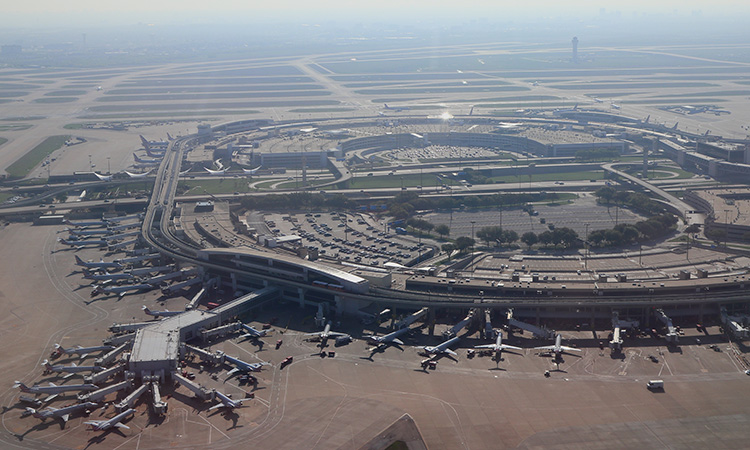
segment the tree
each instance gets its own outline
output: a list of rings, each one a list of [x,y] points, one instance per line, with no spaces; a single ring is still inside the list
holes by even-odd
[[[530,231],[525,233],[521,236],[521,241],[528,246],[529,250],[535,244],[539,241],[539,239],[537,235],[533,232]]]
[[[436,226],[435,225],[435,230],[442,238],[450,233],[450,229],[448,225],[444,224],[440,224]]]
[[[475,240],[471,238],[463,236],[456,239],[455,244],[456,249],[463,253],[464,252],[475,245]]]
[[[553,242],[553,237],[552,232],[549,231],[545,231],[541,233],[538,236],[539,241],[542,245],[547,246]]]
[[[700,225],[698,224],[693,224],[689,226],[684,230],[684,233],[689,234],[695,234],[700,232]]]
[[[456,248],[454,244],[450,243],[446,243],[441,246],[441,249],[448,254],[449,261],[453,252]]]
[[[503,237],[503,231],[502,227],[498,226],[491,226],[489,227],[483,227],[477,232],[476,236],[486,242],[486,245],[489,246],[489,242],[502,241]]]

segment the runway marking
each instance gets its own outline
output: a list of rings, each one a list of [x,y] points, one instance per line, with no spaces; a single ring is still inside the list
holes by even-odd
[[[197,416],[199,417],[207,423],[211,428],[215,429],[220,433],[226,438],[229,439],[229,436],[227,435],[223,432],[217,427],[210,422],[204,417],[200,415]]]

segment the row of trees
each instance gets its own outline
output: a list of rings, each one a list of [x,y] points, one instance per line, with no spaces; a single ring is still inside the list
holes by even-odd
[[[612,229],[604,230],[597,230],[590,233],[588,239],[591,244],[598,247],[611,246],[624,246],[632,244],[636,242],[646,241],[666,236],[674,230],[678,220],[673,214],[660,214],[644,221],[640,221],[634,224],[619,224]]]
[[[608,207],[613,204],[621,206],[625,206],[635,211],[648,216],[660,214],[664,213],[665,209],[660,203],[653,200],[645,194],[625,191],[619,191],[609,186],[605,186],[594,192],[599,201]]]

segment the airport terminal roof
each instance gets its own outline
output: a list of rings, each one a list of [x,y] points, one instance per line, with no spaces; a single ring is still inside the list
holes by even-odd
[[[153,323],[137,331],[134,342],[130,360],[134,363],[152,361],[175,360],[178,356],[180,340],[180,333],[182,329],[213,317],[213,313],[201,310],[192,310]]]

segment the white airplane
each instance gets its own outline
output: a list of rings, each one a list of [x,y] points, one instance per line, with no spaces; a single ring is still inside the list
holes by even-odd
[[[616,104],[613,101],[611,104],[612,109],[613,108],[619,110],[621,109],[621,106]]]
[[[391,344],[404,345],[403,341],[397,338],[411,330],[407,327],[406,327],[390,333],[383,336],[372,336],[368,338],[368,341],[373,344],[381,345],[386,344]]]
[[[109,241],[114,241],[122,239],[129,237],[137,236],[141,234],[140,230],[136,231],[135,231],[124,233],[119,233],[111,234],[106,236],[102,236],[102,239]]]
[[[136,163],[147,165],[157,165],[161,163],[161,159],[145,159],[138,157],[136,153],[133,153],[133,156]]]
[[[169,144],[166,142],[148,141],[141,135],[140,137],[144,148],[149,156],[157,158],[163,157],[166,150],[157,150],[152,148],[152,145],[158,145],[163,146]]]
[[[253,175],[263,166],[259,166],[253,169],[242,169],[245,175]]]
[[[107,281],[126,280],[134,278],[133,274],[127,273],[117,273],[113,274],[106,272],[102,274],[92,273],[84,269],[84,279],[87,279],[97,281]]]
[[[13,387],[19,387],[22,393],[45,394],[58,395],[67,392],[94,391],[99,389],[99,387],[93,384],[62,385],[56,385],[50,382],[48,386],[43,386],[35,385],[31,387],[26,386],[25,384],[16,380]]]
[[[389,107],[388,105],[384,103],[384,106],[386,110],[390,110],[396,112],[404,111],[409,110],[412,108],[405,106]]]
[[[95,236],[99,235],[99,236],[112,234],[112,231],[104,228],[97,229],[67,229],[71,236]]]
[[[256,363],[248,363],[237,358],[228,355],[224,355],[225,363],[236,366],[227,373],[227,377],[239,372],[247,372],[260,371],[263,365],[270,365],[266,362]]]
[[[596,103],[603,103],[604,101],[602,99],[598,98],[595,97],[594,100]]]
[[[116,294],[120,297],[124,297],[126,295],[130,292],[135,292],[151,290],[155,288],[155,287],[149,284],[132,284],[134,285],[114,286],[96,286],[90,295],[95,296],[101,293]]]
[[[113,175],[107,175],[109,176],[102,175],[96,172],[93,172],[93,173],[100,181],[104,181],[107,182],[112,180],[113,179]]]
[[[171,311],[167,310],[161,311],[154,311],[150,310],[147,306],[143,305],[142,308],[145,314],[157,318],[174,316],[182,313],[185,311]]]
[[[322,346],[324,347],[327,340],[332,337],[344,336],[347,334],[345,333],[331,331],[331,326],[332,324],[330,320],[325,326],[323,331],[311,333],[306,333],[306,335],[313,336],[318,336],[321,340]]]
[[[26,410],[32,413],[33,417],[40,419],[44,421],[48,418],[60,418],[65,424],[69,419],[70,415],[81,410],[86,410],[90,408],[96,408],[99,404],[91,402],[83,402],[85,403],[74,404],[60,408],[48,407],[44,410],[38,411],[32,408],[26,408]]]
[[[116,259],[115,262],[122,264],[132,264],[145,261],[156,259],[162,256],[158,253],[151,253],[153,254],[142,255],[125,258]],[[140,232],[132,232],[136,234],[140,234]],[[132,233],[127,233],[130,234]]]
[[[55,344],[55,350],[58,355],[62,355],[66,354],[70,355],[74,354],[78,354],[81,359],[85,359],[89,354],[93,353],[113,350],[116,347],[108,345],[98,346],[85,347],[79,346],[68,348],[64,348],[58,344]]]
[[[136,219],[140,220],[144,217],[143,213],[140,213],[136,214],[121,216],[115,216],[107,218],[104,220],[109,224],[114,223],[118,223],[127,220]]]
[[[58,242],[79,249],[86,247],[94,246],[99,247],[108,245],[106,240],[68,240],[60,238],[59,237]]]
[[[131,245],[135,245],[138,241],[138,239],[132,239],[134,240],[120,242],[116,243],[108,243],[107,247],[108,251],[112,251],[120,249],[127,247]]]
[[[57,365],[51,365],[47,359],[45,359],[42,364],[47,372],[66,373],[72,374],[76,373],[85,372],[97,372],[102,370],[105,368],[98,366],[78,366],[74,363],[69,366]]]
[[[118,262],[106,262],[102,260],[99,262],[88,262],[84,261],[77,255],[75,255],[76,265],[88,268],[99,269],[120,268],[123,266]]]
[[[419,346],[415,348],[423,349],[426,354],[433,355],[440,355],[449,354],[455,356],[458,354],[448,348],[456,343],[461,339],[459,337],[455,337],[442,343],[437,346]]]
[[[555,340],[555,344],[551,346],[534,347],[537,350],[543,350],[555,352],[554,353],[557,359],[560,355],[565,352],[569,352],[573,351],[577,352],[581,352],[583,350],[577,348],[562,346],[562,336],[559,334],[557,334]]]
[[[204,166],[204,170],[206,170],[210,175],[215,176],[221,176],[225,175],[228,170],[228,168],[226,168],[219,170],[212,170],[205,167]]]
[[[134,173],[126,171],[124,172],[131,178],[142,178],[147,176],[154,170],[152,169],[142,173]]]
[[[248,332],[241,337],[247,339],[265,337],[269,331],[265,330],[257,330],[254,328],[245,324],[241,324],[242,328]]]
[[[123,231],[135,228],[140,228],[142,224],[143,223],[139,221],[137,222],[130,223],[114,226],[109,227],[109,230],[114,232]]]
[[[473,347],[476,349],[490,349],[494,351],[498,355],[504,350],[510,350],[508,349],[517,350],[522,350],[522,348],[505,344],[502,344],[502,333],[499,331],[496,339],[496,343],[492,344],[480,345]]]
[[[92,227],[102,227],[107,225],[109,223],[106,221],[81,221],[73,222],[69,220],[65,219],[63,223],[79,228]]]
[[[131,408],[107,420],[96,420],[84,422],[85,425],[90,425],[93,431],[100,431],[107,430],[113,427],[129,429],[129,427],[120,423],[123,420],[129,416],[134,414],[137,410]]]
[[[226,395],[218,391],[213,391],[220,401],[221,402],[209,408],[208,411],[210,411],[221,408],[225,408],[232,409],[242,407],[243,400],[233,400]]]

